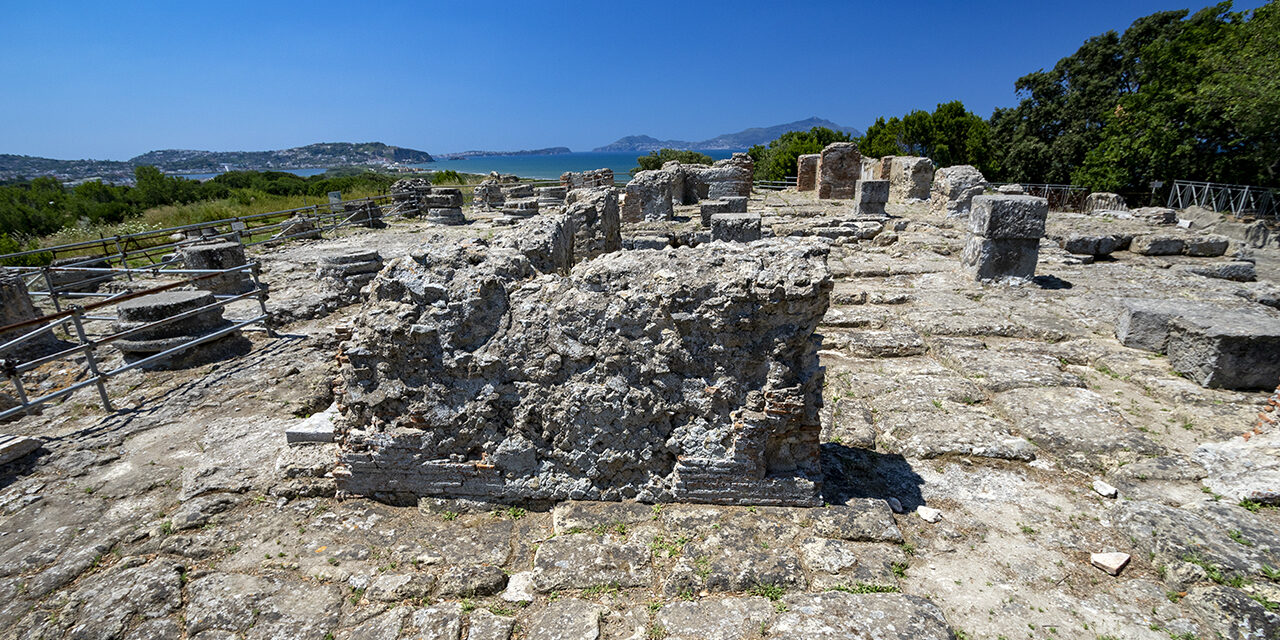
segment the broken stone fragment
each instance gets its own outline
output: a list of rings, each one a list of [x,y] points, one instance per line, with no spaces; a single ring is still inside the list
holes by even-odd
[[[1130,555],[1120,552],[1110,552],[1106,553],[1093,553],[1090,557],[1090,561],[1092,565],[1114,576],[1119,575],[1122,569],[1126,566],[1130,559]]]
[[[932,524],[940,521],[942,517],[942,512],[937,509],[925,506],[918,506],[915,513],[922,519]]]
[[[1118,496],[1118,491],[1115,487],[1100,479],[1096,479],[1092,484],[1093,490],[1099,495],[1106,498],[1114,498]]]

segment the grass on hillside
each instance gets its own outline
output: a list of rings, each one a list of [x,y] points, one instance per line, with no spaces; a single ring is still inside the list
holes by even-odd
[[[39,242],[41,247],[49,247],[156,230],[276,211],[280,211],[327,203],[327,198],[312,196],[283,196],[267,194],[263,192],[240,193],[230,198],[177,205],[168,205],[149,209],[138,216],[119,223],[66,228],[41,238]],[[377,190],[344,192],[343,199],[356,199],[381,194]]]

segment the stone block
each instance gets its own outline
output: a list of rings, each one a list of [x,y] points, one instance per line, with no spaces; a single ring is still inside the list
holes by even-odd
[[[1179,300],[1151,300],[1131,299],[1120,302],[1121,310],[1116,321],[1115,331],[1117,339],[1125,346],[1163,354],[1166,347],[1170,325],[1174,319],[1186,315],[1202,316],[1214,312],[1215,305]]]
[[[19,276],[0,273],[0,327],[36,319],[41,316],[31,300],[25,281]],[[0,357],[37,357],[58,351],[63,345],[50,330],[39,334],[8,350],[0,351]],[[0,344],[19,338],[36,329],[36,326],[29,326],[0,333]]]
[[[703,228],[710,228],[712,216],[717,214],[730,213],[729,204],[726,200],[704,200],[699,204],[700,210],[701,224]]]
[[[748,198],[741,196],[727,196],[720,199],[727,203],[728,207],[727,213],[747,213]]]
[[[1185,246],[1184,239],[1178,236],[1157,234],[1136,235],[1131,242],[1129,250],[1133,253],[1150,256],[1171,255],[1181,254]]]
[[[728,213],[724,214],[716,214],[711,217],[712,241],[735,242],[752,242],[761,238],[761,218],[758,214],[740,213]]]
[[[1280,316],[1238,312],[1220,312],[1211,315],[1178,317],[1170,323],[1167,345],[1167,353],[1171,368],[1205,387],[1235,389],[1272,389],[1280,377]]]
[[[890,196],[890,182],[885,180],[860,180],[855,188],[854,203],[855,212],[860,215],[885,215],[885,204]]]
[[[804,154],[797,157],[797,192],[812,191],[816,188],[817,171],[820,154]]]
[[[326,443],[334,441],[334,420],[337,416],[336,406],[332,406],[324,411],[318,412],[293,424],[286,429],[286,442],[290,444],[309,442],[315,442]]]
[[[195,270],[224,270],[248,264],[244,246],[237,242],[213,242],[195,244],[182,247],[179,250],[185,268]],[[218,294],[236,294],[248,291],[254,287],[250,274],[246,271],[238,271],[200,280],[195,284],[198,288]]]
[[[1176,210],[1165,207],[1141,207],[1130,211],[1130,214],[1135,218],[1142,220],[1151,224],[1162,225],[1172,225],[1178,221]]]
[[[861,156],[855,142],[837,142],[830,144],[821,152],[817,169],[817,185],[818,197],[822,199],[850,199],[854,197],[856,184],[861,177]]]
[[[1058,239],[1060,246],[1067,252],[1078,255],[1103,256],[1109,255],[1115,251],[1120,250],[1127,246],[1126,239],[1115,235],[1089,235],[1073,234],[1066,237]]]
[[[965,246],[961,259],[962,266],[973,274],[976,279],[982,281],[1010,278],[1027,279],[1034,277],[1038,256],[1039,241],[1030,239],[990,239],[977,236],[970,236]]]
[[[1225,254],[1230,243],[1229,239],[1220,235],[1207,235],[1203,236],[1190,236],[1185,239],[1184,252],[1187,256],[1203,257],[1219,257]]]
[[[895,156],[883,160],[888,166],[882,165],[881,179],[888,179],[889,185],[888,203],[905,204],[929,199],[936,168],[932,160],[922,157]]]
[[[567,207],[564,213],[572,220],[574,231],[573,257],[575,261],[587,260],[621,249],[620,220],[620,210],[618,200],[618,189],[611,186],[578,189],[570,192],[566,197]]]
[[[1245,261],[1230,261],[1228,262],[1217,262],[1200,265],[1188,265],[1181,268],[1186,272],[1206,277],[1242,282],[1251,282],[1256,280],[1256,269],[1254,263]]]
[[[969,232],[975,235],[994,240],[1025,240],[1038,239],[1044,235],[1048,206],[1047,200],[1039,197],[1010,195],[988,196],[973,197],[971,214],[969,218]]]

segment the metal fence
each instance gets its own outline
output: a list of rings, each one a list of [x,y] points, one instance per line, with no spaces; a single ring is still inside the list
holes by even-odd
[[[1071,185],[1019,183],[988,183],[993,188],[1009,185],[1017,185],[1021,187],[1025,194],[1045,198],[1051,210],[1067,212],[1084,212],[1086,200],[1091,192],[1087,187]]]
[[[110,378],[134,369],[154,364],[258,323],[274,336],[267,324],[266,291],[259,280],[257,262],[221,270],[166,270],[163,275],[179,276],[179,280],[138,291],[105,295],[105,299],[83,305],[74,305],[52,314],[0,327],[0,335],[17,336],[0,339],[0,353],[14,353],[33,349],[45,343],[56,328],[62,327],[73,341],[70,346],[49,354],[27,359],[9,356],[0,360],[0,373],[13,385],[17,406],[0,412],[0,421],[24,413],[33,413],[42,405],[68,396],[83,388],[96,386],[104,410],[115,411],[105,386]],[[114,321],[114,315],[90,315],[126,301],[198,283],[205,280],[226,277],[243,272],[252,284],[252,288],[242,293],[216,296],[210,304],[118,332],[109,324],[107,332],[94,337],[92,321]],[[100,349],[118,341],[148,332],[159,327],[215,310],[222,309],[233,303],[249,299],[257,299],[259,312],[247,318],[229,319],[229,325],[173,347],[112,369],[104,369]],[[23,375],[59,359],[82,367],[80,381],[33,398],[28,395]],[[156,269],[107,269],[79,269],[84,272],[117,273],[128,271],[137,276],[161,273]]]
[[[790,188],[794,188],[798,185],[797,177],[793,176],[789,176],[781,180],[755,180],[753,183],[753,189],[758,190],[780,191]]]
[[[1261,218],[1280,218],[1280,190],[1253,186],[1177,180],[1170,191],[1167,204],[1168,208],[1183,209],[1192,206],[1200,206],[1219,212],[1229,212],[1237,216],[1249,215]]]

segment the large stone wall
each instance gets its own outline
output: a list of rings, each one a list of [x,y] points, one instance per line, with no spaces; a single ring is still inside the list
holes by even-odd
[[[607,168],[579,172],[565,172],[560,176],[561,184],[567,191],[586,188],[607,187],[614,187],[614,174],[612,170]]]
[[[613,252],[575,265],[566,276],[546,274],[500,236],[492,244],[481,240],[439,244],[391,262],[370,287],[370,297],[341,356],[339,489],[347,493],[400,502],[420,496],[468,497],[505,502],[576,499],[820,505],[818,441],[822,380],[814,331],[827,308],[831,282],[823,246],[791,239],[689,248]]]

